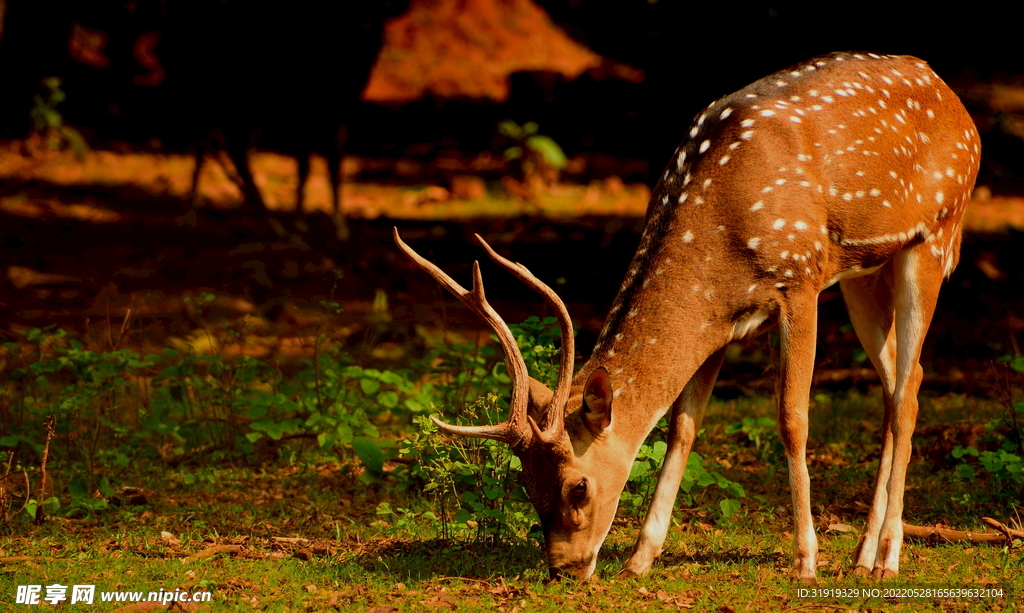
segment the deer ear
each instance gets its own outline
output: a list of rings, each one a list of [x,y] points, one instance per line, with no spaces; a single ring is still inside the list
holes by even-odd
[[[528,415],[533,418],[536,423],[541,424],[545,423],[544,418],[548,410],[554,393],[544,384],[529,376]]]
[[[610,375],[604,367],[599,367],[589,376],[584,388],[583,403],[583,411],[587,426],[594,434],[599,434],[610,426],[613,393],[611,387]]]

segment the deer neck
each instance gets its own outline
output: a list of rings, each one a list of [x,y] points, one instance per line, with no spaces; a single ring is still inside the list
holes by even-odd
[[[728,259],[717,256],[728,252],[727,234],[718,230],[709,206],[709,218],[698,224],[687,218],[692,228],[681,228],[682,221],[676,218],[674,203],[664,184],[659,184],[652,199],[643,236],[592,355],[577,376],[576,383],[582,384],[593,370],[603,365],[612,376],[615,432],[639,446],[678,396],[687,382],[709,356],[734,338],[734,322],[749,306],[730,302],[730,295],[721,290],[723,276],[733,276],[736,272],[723,267]]]

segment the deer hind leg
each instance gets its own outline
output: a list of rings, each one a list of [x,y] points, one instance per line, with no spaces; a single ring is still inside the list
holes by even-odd
[[[892,465],[887,490],[887,501],[881,527],[872,575],[879,578],[888,578],[898,574],[900,552],[903,540],[902,515],[906,473],[911,453],[911,440],[918,412],[918,393],[923,374],[919,361],[924,338],[933,314],[943,276],[942,262],[928,254],[922,245],[901,252],[894,258],[895,320],[897,343],[896,366],[896,382],[893,398],[893,410],[889,425],[889,434],[893,439]]]
[[[632,553],[621,574],[627,576],[637,576],[645,574],[660,556],[668,530],[674,505],[691,448],[701,424],[707,403],[725,355],[724,347],[709,357],[692,377],[671,407],[667,451],[650,506]]]
[[[781,363],[779,405],[779,419],[780,433],[787,457],[794,516],[794,563],[792,571],[793,578],[805,582],[814,582],[816,578],[817,544],[810,504],[810,483],[806,460],[806,446],[808,434],[808,408],[816,345],[817,295],[797,295],[781,307],[779,315],[781,348]]]
[[[917,396],[923,373],[919,361],[924,338],[934,310],[943,274],[941,261],[928,256],[920,246],[902,251],[883,269],[884,289],[880,293],[886,302],[878,301],[874,307],[881,318],[876,324],[875,344],[883,331],[886,338],[878,359],[886,396],[886,413],[883,444],[875,495],[864,536],[858,551],[856,564],[863,574],[868,568],[875,577],[888,578],[898,574],[900,552],[903,539],[902,516],[906,474],[911,452],[911,440],[918,412]],[[871,315],[870,300],[856,300],[859,317]],[[867,334],[861,336],[861,328],[871,328],[870,322],[854,323],[863,342]],[[875,288],[883,288],[880,280]]]
[[[879,537],[888,499],[888,488],[893,458],[893,439],[891,427],[894,406],[893,402],[896,384],[897,339],[895,325],[894,268],[892,261],[871,275],[842,280],[840,285],[853,326],[862,345],[879,375],[883,387],[884,415],[882,427],[883,439],[874,493],[866,526],[855,553],[855,573],[861,575],[871,574],[877,556]]]

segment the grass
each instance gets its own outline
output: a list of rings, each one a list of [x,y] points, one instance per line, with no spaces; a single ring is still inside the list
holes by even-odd
[[[860,502],[869,501],[881,408],[875,395],[817,394],[812,411],[811,467],[813,500],[821,548],[820,586],[869,589],[895,587],[930,588],[1001,587],[1011,597],[983,599],[895,598],[813,599],[801,596],[788,578],[791,518],[785,466],[769,433],[759,450],[744,435],[725,435],[726,427],[744,417],[770,416],[774,410],[767,397],[713,403],[697,450],[748,491],[741,512],[726,520],[709,504],[676,511],[662,561],[643,579],[616,579],[636,537],[637,517],[617,519],[602,551],[597,581],[548,583],[541,545],[526,538],[496,547],[468,537],[439,541],[437,524],[426,520],[399,522],[374,512],[382,500],[421,510],[430,510],[432,502],[388,480],[367,486],[358,479],[358,469],[322,458],[251,467],[207,467],[172,470],[140,466],[128,472],[123,484],[142,488],[146,500],[111,509],[85,521],[52,517],[39,526],[15,517],[0,536],[0,604],[13,611],[17,585],[94,584],[98,590],[172,591],[176,588],[214,592],[206,610],[365,611],[388,605],[402,611],[579,611],[688,609],[730,611],[793,610],[1022,610],[1015,596],[1022,589],[1020,551],[991,547],[905,545],[900,578],[884,584],[847,576],[849,561],[865,518]],[[942,520],[959,528],[978,529],[980,515],[1006,511],[979,503],[957,504],[949,471],[936,473],[920,459],[911,463],[906,518],[914,524]],[[957,396],[927,398],[921,421],[987,420],[999,414],[996,403]],[[218,545],[237,545],[236,550],[204,557],[199,553]],[[852,525],[850,533],[828,529],[829,525]],[[121,604],[101,603],[93,610],[113,610]]]

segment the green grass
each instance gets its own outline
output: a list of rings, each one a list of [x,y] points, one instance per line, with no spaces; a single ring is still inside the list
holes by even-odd
[[[802,599],[788,578],[791,519],[784,459],[775,455],[772,433],[759,451],[744,436],[723,434],[727,426],[745,417],[772,416],[773,406],[767,397],[713,403],[697,450],[727,477],[742,484],[748,493],[738,514],[725,520],[710,503],[710,494],[692,510],[677,509],[662,560],[642,579],[616,579],[636,537],[637,517],[617,520],[603,549],[596,581],[545,583],[547,571],[539,543],[525,538],[497,546],[474,540],[468,530],[452,541],[438,540],[439,526],[424,519],[399,524],[374,512],[381,500],[423,511],[433,504],[389,477],[374,485],[359,481],[357,464],[339,466],[329,459],[251,467],[164,469],[136,465],[117,485],[143,487],[146,503],[112,508],[83,521],[52,517],[37,527],[18,515],[2,531],[0,550],[0,604],[13,611],[16,585],[95,584],[98,590],[212,590],[211,610],[317,611],[322,610],[364,611],[387,604],[403,611],[512,611],[698,610],[745,611],[778,610],[1019,610],[1022,563],[1019,551],[989,546],[937,546],[907,543],[898,580],[882,583],[847,576],[850,558],[866,516],[860,503],[870,500],[881,408],[874,395],[817,394],[813,409],[811,457],[812,491],[821,549],[820,585],[845,588],[956,588],[998,586],[1014,596],[1000,599]],[[959,505],[953,497],[965,485],[951,481],[950,471],[936,473],[919,458],[911,464],[906,519],[913,523],[945,522],[963,529],[979,529],[981,515],[1007,516],[1007,508],[978,503]],[[954,395],[927,399],[920,421],[986,420],[998,416],[1000,406]],[[202,559],[191,557],[213,545],[241,545],[238,551]],[[829,523],[850,524],[852,532],[826,532]],[[104,603],[83,610],[111,610],[119,605]]]
[[[313,357],[287,368],[256,360],[167,351],[152,357],[125,351],[94,352],[58,331],[30,330],[23,345],[4,345],[0,407],[5,421],[0,446],[13,453],[15,470],[2,484],[0,508],[8,522],[0,527],[0,610],[16,610],[17,585],[95,585],[98,591],[213,593],[203,610],[362,611],[390,605],[402,611],[811,610],[933,610],[1014,609],[1021,586],[1021,552],[997,546],[905,545],[900,578],[881,584],[847,575],[872,492],[882,414],[880,393],[816,391],[812,398],[809,455],[814,519],[820,542],[819,586],[835,588],[1002,588],[1009,597],[971,600],[854,598],[816,600],[801,596],[789,579],[792,519],[787,471],[769,396],[713,401],[695,449],[715,485],[695,486],[679,499],[662,558],[643,579],[616,578],[629,555],[645,508],[623,504],[602,551],[595,581],[548,583],[543,549],[509,493],[473,508],[465,493],[485,494],[504,480],[503,446],[462,446],[449,455],[439,452],[437,437],[408,442],[418,419],[440,408],[451,418],[468,416],[450,409],[465,402],[485,420],[503,411],[492,390],[507,384],[494,347],[459,346],[431,352],[420,362],[367,370],[329,341],[327,322],[319,322]],[[978,470],[974,481],[955,476],[948,448],[931,454],[938,437],[921,436],[909,470],[905,520],[979,531],[984,515],[1011,522],[1015,516],[1013,479],[983,472],[975,456],[962,458]],[[920,426],[997,423],[1007,410],[998,402],[955,395],[921,396]],[[552,375],[557,359],[548,321],[530,320],[515,327],[532,374]],[[40,425],[49,414],[58,416],[49,451],[50,491],[37,492],[45,435]],[[38,499],[49,515],[38,524],[21,508],[27,498]],[[473,527],[504,521],[507,538],[501,542]],[[245,330],[229,327],[205,332],[232,340],[245,339]],[[630,485],[632,502],[650,490],[641,473]],[[124,605],[106,602],[75,609],[105,611]],[[451,538],[444,538],[439,516],[451,520]],[[36,489],[26,496],[23,473]],[[444,509],[434,496],[447,490]],[[400,455],[403,448],[431,455]],[[466,469],[489,461],[489,470]],[[728,517],[722,499],[733,498]],[[651,439],[664,439],[663,427]]]

